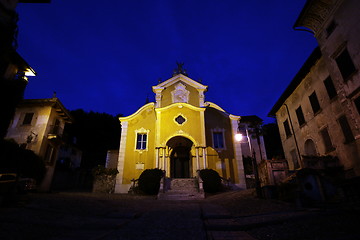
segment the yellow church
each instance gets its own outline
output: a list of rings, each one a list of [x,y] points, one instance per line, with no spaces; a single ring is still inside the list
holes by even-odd
[[[235,140],[235,136],[238,132],[240,116],[230,114],[214,103],[205,101],[205,93],[208,87],[188,77],[182,68],[182,64],[178,64],[178,68],[174,72],[173,77],[152,87],[156,101],[148,103],[129,116],[119,118],[122,128],[119,153],[117,154],[117,168],[119,172],[116,178],[115,193],[127,193],[131,185],[131,180],[139,177],[143,170],[155,168],[165,170],[167,178],[195,178],[198,170],[209,168],[217,171],[223,178],[230,179],[233,184],[242,189],[246,189],[241,143]]]

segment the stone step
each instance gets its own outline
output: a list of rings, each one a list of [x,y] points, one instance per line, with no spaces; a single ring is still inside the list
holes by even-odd
[[[195,193],[199,192],[197,188],[194,188],[190,189],[171,189],[166,192],[179,193],[179,194],[186,193]]]
[[[258,240],[247,233],[243,231],[208,231],[207,234],[207,239],[212,240],[237,240],[241,239],[242,240]]]
[[[178,178],[174,179],[168,179],[168,187],[166,188],[166,192],[160,193],[158,195],[158,199],[169,200],[189,200],[204,199],[204,193],[199,192],[198,188],[197,179],[193,178]]]
[[[173,189],[184,189],[193,188],[197,188],[197,180],[194,178],[186,178],[180,179],[176,178],[178,179],[171,179],[170,184],[170,188]]]

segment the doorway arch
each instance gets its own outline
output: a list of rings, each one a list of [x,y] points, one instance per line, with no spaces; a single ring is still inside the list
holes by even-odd
[[[192,158],[191,151],[193,144],[193,142],[187,138],[182,136],[178,136],[171,138],[167,143],[167,145],[170,149],[170,177],[173,178],[189,178],[193,176],[191,176],[192,168]]]
[[[318,155],[315,144],[312,139],[307,139],[305,142],[304,146],[305,150],[305,155],[310,156],[316,156]]]

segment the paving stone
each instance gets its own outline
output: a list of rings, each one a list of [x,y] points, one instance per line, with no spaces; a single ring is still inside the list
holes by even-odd
[[[114,230],[118,229],[129,222],[131,220],[127,219],[99,219],[98,221],[90,222],[92,223],[87,223],[81,226],[81,229],[90,230]]]
[[[179,202],[175,202],[163,201],[163,204],[155,206],[150,210],[138,218],[133,220],[118,230],[112,236],[108,236],[104,239],[111,239],[111,237],[117,237],[114,239],[122,239],[133,240],[140,239],[144,240],[157,239],[170,239],[174,240],[191,239],[197,240],[206,239],[206,234],[201,217],[201,213],[199,204],[190,202],[186,204]]]
[[[223,207],[219,205],[213,204],[203,204],[201,205],[202,211],[202,216],[204,219],[217,218],[230,218],[232,217],[229,211]]]
[[[77,230],[70,232],[66,232],[66,233],[58,237],[54,237],[49,239],[50,240],[99,240],[104,238],[109,235],[109,231],[105,230]]]
[[[229,218],[231,219],[208,219],[204,221],[205,225],[205,228],[209,231],[237,231],[246,229],[244,227],[244,226],[248,226],[238,222],[234,219]]]
[[[208,232],[207,233],[207,239],[210,240],[258,240],[247,233],[243,231],[210,231]]]
[[[118,211],[110,213],[105,216],[108,218],[114,218],[127,219],[131,219],[136,218],[140,216],[140,213],[132,211],[120,210],[122,211]]]

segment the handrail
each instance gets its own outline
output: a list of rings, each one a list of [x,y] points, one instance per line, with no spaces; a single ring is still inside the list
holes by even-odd
[[[133,179],[135,178],[131,179],[132,184],[131,185],[130,190],[129,188],[128,193],[132,193],[134,194],[138,186],[138,183],[139,179]]]
[[[222,184],[228,189],[230,189],[231,180],[230,176],[228,179],[221,177],[220,177]]]
[[[159,193],[162,192],[164,193],[166,189],[165,185],[166,183],[166,172],[167,171],[163,170],[163,175],[160,181],[160,184]]]
[[[199,189],[197,190],[201,193],[205,192],[204,191],[203,186],[203,181],[200,175],[200,170],[195,171],[197,172],[198,186]]]

